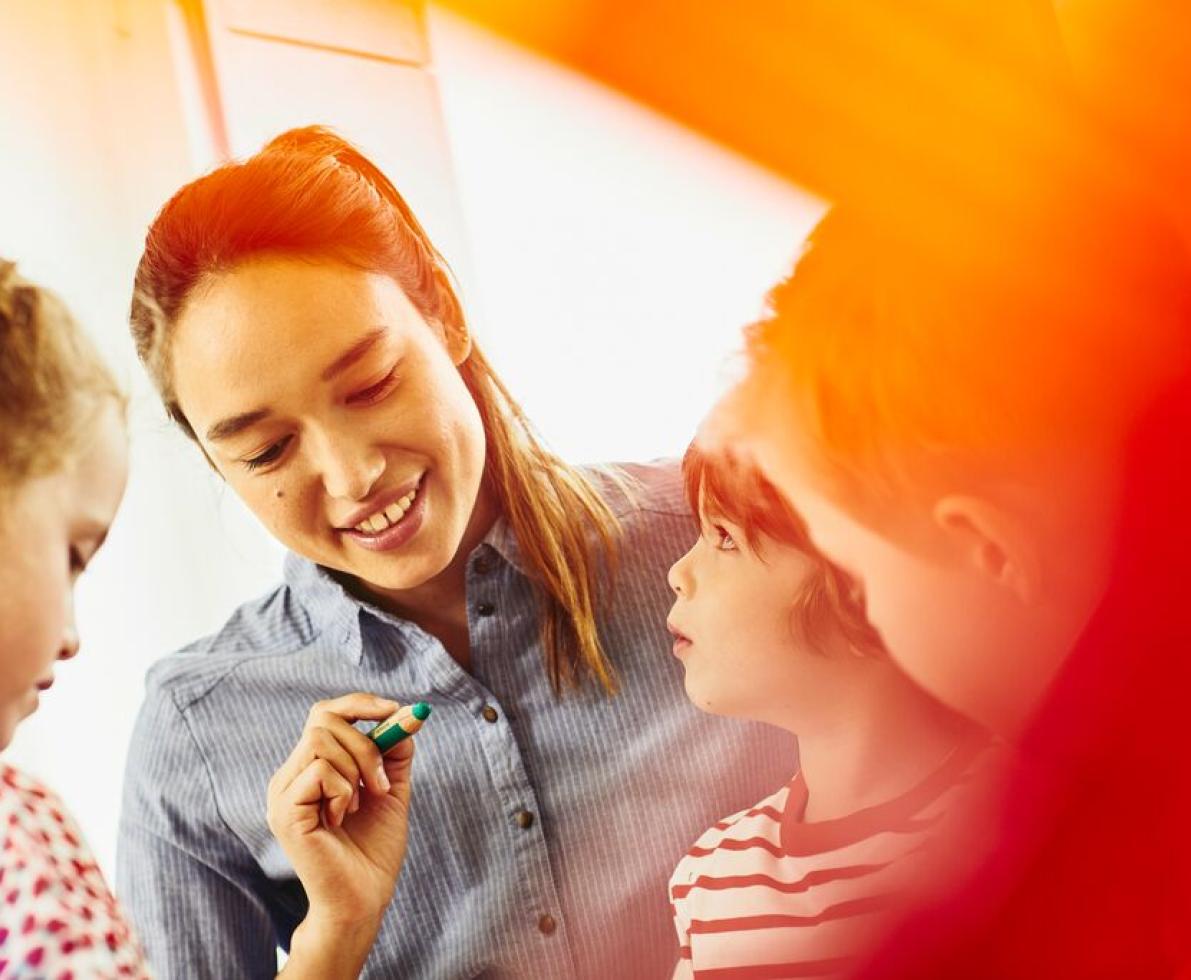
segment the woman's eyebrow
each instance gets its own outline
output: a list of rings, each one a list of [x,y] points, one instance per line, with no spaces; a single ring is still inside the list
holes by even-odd
[[[214,424],[208,429],[206,436],[208,441],[212,442],[226,439],[237,434],[268,417],[272,413],[267,409],[259,409],[225,418]]]
[[[329,381],[365,356],[387,334],[387,328],[382,325],[371,330],[364,335],[334,361],[320,376],[320,381]],[[228,417],[212,425],[206,433],[207,440],[213,442],[227,439],[267,418],[271,413],[268,409],[262,408]]]
[[[321,375],[321,380],[325,382],[330,380],[341,373],[368,353],[387,333],[385,326],[379,326],[366,334],[344,353],[337,358]]]

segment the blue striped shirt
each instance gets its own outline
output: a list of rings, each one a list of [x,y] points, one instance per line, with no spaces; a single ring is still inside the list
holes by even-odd
[[[364,972],[364,977],[665,977],[676,960],[666,884],[674,866],[707,825],[783,784],[794,765],[794,745],[774,730],[704,716],[688,703],[664,623],[671,601],[665,573],[696,536],[674,463],[625,467],[641,488],[628,496],[604,482],[603,492],[625,527],[621,575],[612,605],[598,622],[604,646],[620,677],[621,693],[608,698],[593,687],[555,697],[545,671],[536,600],[507,524],[500,520],[469,559],[466,582],[472,669],[467,673],[430,634],[351,595],[324,570],[291,554],[281,586],[236,611],[223,629],[153,666],[131,746],[125,784],[118,862],[118,887],[161,977],[272,977],[278,946],[285,948],[307,908],[303,890],[266,823],[266,786],[299,737],[312,702],[363,689],[403,702],[428,701],[435,715],[418,740],[408,851],[400,880]]]

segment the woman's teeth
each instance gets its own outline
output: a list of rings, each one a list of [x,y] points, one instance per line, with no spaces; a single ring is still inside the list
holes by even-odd
[[[376,534],[399,522],[412,505],[418,492],[416,488],[404,497],[355,526],[356,531],[367,534]]]

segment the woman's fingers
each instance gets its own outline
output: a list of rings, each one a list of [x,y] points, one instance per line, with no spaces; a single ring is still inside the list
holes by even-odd
[[[358,771],[357,781],[362,781],[370,791],[380,794],[389,792],[390,782],[385,770],[380,751],[374,742],[342,718],[332,715],[322,715],[320,720],[342,748],[350,754]]]
[[[355,757],[339,740],[333,731],[320,725],[308,729],[301,744],[304,748],[304,766],[317,759],[322,759],[330,763],[354,787],[359,784],[361,777],[361,768]]]
[[[326,826],[339,827],[349,809],[355,786],[346,779],[327,760],[315,759],[278,795],[276,805],[270,807],[269,824],[275,834],[283,835],[287,829],[308,833],[317,829],[325,815]]]
[[[367,694],[357,693],[315,704],[310,712],[300,740],[273,778],[271,791],[283,792],[314,759],[326,759],[355,787],[361,782],[373,793],[386,793],[389,788],[389,781],[375,744],[352,726],[351,721],[361,719],[383,719],[395,712],[399,706],[396,702]]]
[[[317,702],[313,705],[308,716],[308,724],[314,721],[317,716],[330,715],[352,721],[370,719],[380,721],[397,711],[401,705],[397,702],[364,692],[354,692],[340,697]]]
[[[409,792],[413,759],[415,750],[415,737],[408,737],[394,746],[383,756],[383,764],[390,783],[390,795],[407,799]]]

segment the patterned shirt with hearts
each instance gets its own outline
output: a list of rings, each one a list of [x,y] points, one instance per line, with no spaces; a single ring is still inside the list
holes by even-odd
[[[0,978],[46,978],[50,980],[80,980],[84,978],[150,978],[140,947],[78,828],[56,795],[28,776],[0,762]]]

